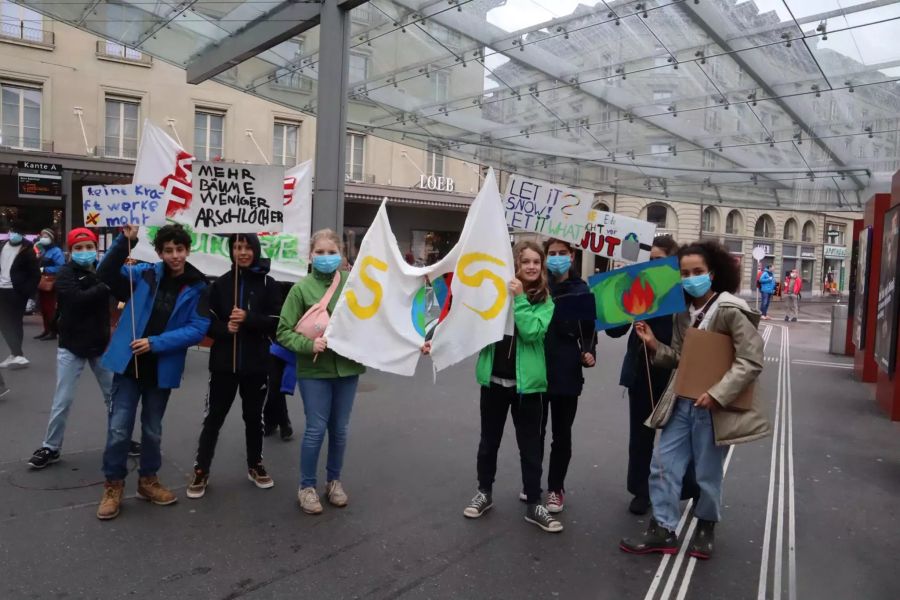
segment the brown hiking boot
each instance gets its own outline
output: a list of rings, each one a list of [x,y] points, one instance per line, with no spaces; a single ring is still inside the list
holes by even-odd
[[[108,520],[116,518],[119,515],[122,498],[124,491],[124,480],[106,481],[104,485],[104,493],[97,511],[97,518],[103,520]]]
[[[157,505],[169,505],[177,502],[177,496],[160,483],[158,476],[150,476],[148,477],[140,477],[138,485],[137,497],[151,502]]]

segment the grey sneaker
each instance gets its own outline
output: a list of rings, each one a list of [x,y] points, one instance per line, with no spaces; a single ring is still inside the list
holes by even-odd
[[[564,526],[552,516],[544,505],[540,504],[529,504],[526,510],[525,520],[536,525],[545,531],[553,533],[561,532]]]
[[[464,510],[464,516],[468,518],[478,518],[493,506],[491,493],[479,490]]]
[[[343,489],[340,480],[334,480],[327,483],[326,491],[328,500],[333,506],[340,507],[345,507],[348,503],[348,497]]]
[[[314,487],[307,487],[299,490],[298,495],[298,500],[303,511],[307,514],[320,514],[323,510],[317,491]]]

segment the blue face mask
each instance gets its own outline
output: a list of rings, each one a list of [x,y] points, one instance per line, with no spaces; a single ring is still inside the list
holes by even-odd
[[[39,244],[42,246],[46,247],[51,245],[52,241],[49,237],[40,237],[39,240]]]
[[[682,279],[682,284],[684,291],[692,297],[699,298],[705,295],[711,289],[711,279],[709,273],[693,276]]]
[[[547,257],[547,268],[550,273],[558,276],[564,274],[570,270],[572,262],[570,255],[556,255]]]
[[[73,252],[71,255],[72,260],[77,264],[84,267],[92,266],[96,262],[97,256],[97,252],[92,250],[90,251],[81,251]]]
[[[330,274],[336,271],[342,262],[342,256],[339,254],[328,254],[326,255],[315,255],[312,260],[313,268],[318,271],[324,274]]]
[[[19,233],[15,233],[11,232],[9,235],[9,243],[14,246],[17,246],[21,244],[23,240],[23,236]]]

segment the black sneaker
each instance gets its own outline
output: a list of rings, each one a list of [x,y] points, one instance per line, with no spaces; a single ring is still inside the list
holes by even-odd
[[[282,441],[288,441],[292,439],[293,435],[293,430],[292,426],[289,421],[287,424],[280,426],[280,436]]]
[[[264,426],[264,437],[269,437],[274,434],[278,427],[277,425],[270,424],[266,423]]]
[[[712,556],[714,548],[714,532],[715,522],[698,519],[697,528],[695,534],[688,551],[688,554],[699,559],[708,559]]]
[[[128,456],[133,457],[139,457],[141,454],[141,444],[135,441],[131,441],[129,447]]]
[[[629,512],[636,515],[645,515],[649,512],[650,506],[650,499],[642,496],[634,496],[629,505]]]
[[[536,525],[546,532],[556,533],[563,531],[563,524],[554,518],[543,504],[529,504],[526,509],[525,520],[528,522]]]
[[[468,518],[477,518],[481,516],[492,507],[492,495],[488,492],[484,492],[479,490],[464,510],[464,516]]]
[[[60,452],[51,450],[45,447],[41,447],[33,453],[32,457],[29,459],[28,464],[32,469],[42,469],[60,460]]]
[[[655,519],[651,519],[648,529],[638,537],[624,539],[620,541],[620,549],[626,552],[634,554],[646,554],[656,552],[666,554],[673,554],[677,552],[678,546],[678,542],[677,537],[674,532],[666,529],[657,523]]]

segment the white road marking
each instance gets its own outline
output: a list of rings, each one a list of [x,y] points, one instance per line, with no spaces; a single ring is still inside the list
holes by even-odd
[[[850,363],[842,363],[797,359],[792,361],[793,364],[827,367],[834,368],[853,369],[854,365]]]
[[[782,407],[782,391],[783,369],[783,360],[779,367],[777,385],[775,419],[775,427],[773,435],[769,484],[765,525],[757,600],[765,600],[768,575],[769,550],[771,539],[771,527],[773,515],[775,474],[777,462],[777,444],[779,432],[780,414]],[[783,357],[786,329],[782,329],[782,347],[781,351]]]

